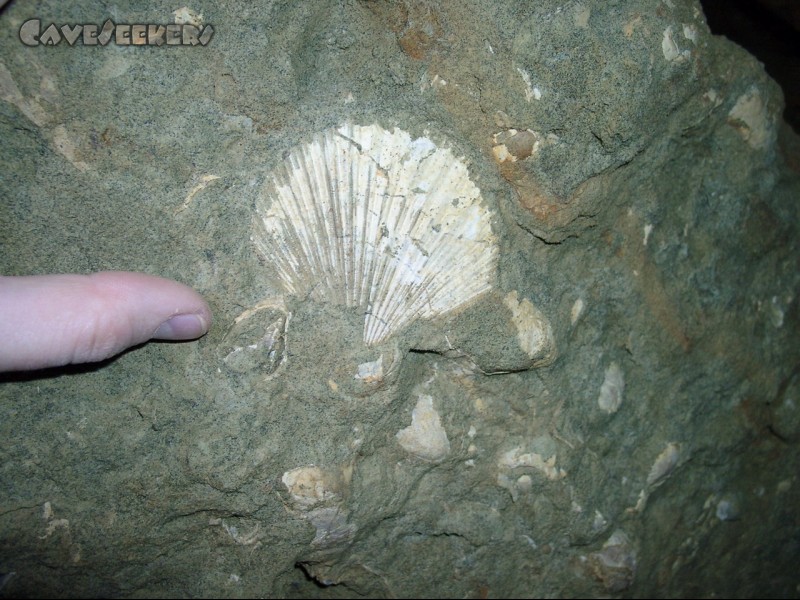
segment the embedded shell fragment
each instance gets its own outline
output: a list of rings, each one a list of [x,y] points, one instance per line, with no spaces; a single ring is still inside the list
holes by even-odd
[[[517,331],[517,340],[520,348],[536,365],[545,365],[552,361],[555,355],[555,344],[551,326],[547,319],[528,299],[524,298],[520,301],[517,291],[512,291],[504,297],[504,305],[511,311],[511,319]]]
[[[601,387],[597,402],[600,409],[609,414],[616,413],[623,402],[624,391],[625,387],[624,374],[622,370],[616,362],[612,362],[606,370],[604,380]]]
[[[352,473],[351,468],[331,469],[323,469],[313,465],[294,468],[284,473],[281,479],[288,493],[292,512],[308,521],[316,530],[315,536],[311,543],[312,547],[327,548],[348,540],[356,533],[357,525],[348,522],[349,514],[342,497],[344,491],[349,484]]]
[[[609,592],[618,593],[628,589],[635,578],[637,563],[637,554],[635,546],[629,537],[621,530],[616,530],[603,545],[600,551],[591,553],[588,558],[591,569],[596,578],[601,581]]]
[[[397,432],[396,438],[401,446],[409,453],[423,460],[430,462],[438,462],[444,459],[450,451],[450,444],[445,430],[441,423],[440,415],[433,406],[433,397],[424,394],[419,396],[416,406],[413,410],[411,425]]]
[[[497,244],[490,225],[490,211],[481,204],[480,191],[470,179],[465,164],[445,148],[439,148],[427,137],[414,139],[402,129],[386,130],[377,125],[362,126],[349,124],[318,134],[310,142],[293,149],[269,179],[256,204],[257,214],[254,241],[261,254],[277,267],[282,285],[288,293],[365,309],[364,341],[367,346],[377,345],[417,319],[429,319],[462,307],[491,288],[497,259]]]
[[[250,371],[260,371],[271,377],[285,364],[287,356],[286,336],[291,316],[287,311],[284,303],[280,300],[267,299],[246,310],[234,319],[234,323],[228,331],[219,348],[218,353],[226,369],[234,373],[244,374]]]

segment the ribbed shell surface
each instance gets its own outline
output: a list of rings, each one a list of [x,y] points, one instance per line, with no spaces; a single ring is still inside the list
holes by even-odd
[[[378,126],[347,125],[318,134],[308,143],[293,149],[267,182],[257,202],[255,244],[265,259],[274,263],[286,292],[365,309],[364,342],[369,346],[380,343],[418,318],[429,319],[462,306],[491,288],[496,266],[496,240],[491,231],[490,212],[482,204],[479,190],[470,179],[466,166],[447,149],[438,148],[426,137],[415,139],[399,128],[390,132]]]

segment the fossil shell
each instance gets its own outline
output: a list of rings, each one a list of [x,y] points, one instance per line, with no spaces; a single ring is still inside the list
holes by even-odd
[[[675,442],[669,442],[658,456],[652,466],[646,481],[648,486],[652,486],[662,483],[673,471],[677,465],[680,457],[681,451],[680,444]]]
[[[438,462],[444,459],[450,451],[450,444],[438,413],[433,406],[433,398],[428,395],[419,395],[416,406],[412,412],[412,421],[411,425],[397,432],[396,438],[401,446],[409,453],[423,460],[430,462]]]
[[[635,577],[637,564],[637,553],[635,545],[627,535],[621,530],[616,530],[603,545],[602,550],[589,554],[589,564],[596,578],[601,581],[609,592],[618,593],[627,589],[632,583]]]
[[[432,318],[463,306],[491,288],[497,261],[497,243],[490,226],[491,212],[481,204],[480,191],[469,178],[466,165],[447,148],[439,148],[427,137],[412,139],[408,133],[397,128],[390,132],[377,125],[363,126],[348,124],[319,134],[290,152],[268,180],[256,204],[255,244],[265,259],[276,265],[285,292],[365,309],[364,342],[369,346],[380,343],[415,320]]]
[[[219,357],[227,369],[234,373],[242,374],[253,371],[266,373],[269,378],[287,361],[286,337],[291,313],[288,313],[282,300],[266,299],[253,307],[246,310],[235,319],[218,349]]]
[[[313,547],[325,548],[350,539],[357,530],[357,525],[348,523],[349,513],[342,498],[343,491],[349,485],[353,470],[348,467],[340,469],[325,470],[313,465],[293,469],[284,473],[281,480],[286,488],[294,514],[306,519],[316,530],[315,536],[311,543]]]
[[[336,478],[318,467],[312,465],[293,469],[284,473],[281,479],[296,507],[303,510],[307,510],[317,505],[337,499],[339,496]]]
[[[525,297],[519,302],[517,290],[514,290],[505,296],[504,303],[511,312],[512,321],[517,331],[517,338],[519,346],[529,359],[540,365],[549,364],[555,357],[555,345],[551,326],[546,317]]]
[[[609,414],[616,413],[623,402],[625,384],[623,371],[616,362],[611,362],[605,372],[604,380],[601,387],[597,402],[600,409]]]

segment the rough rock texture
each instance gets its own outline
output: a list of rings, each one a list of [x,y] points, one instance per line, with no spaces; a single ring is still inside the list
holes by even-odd
[[[11,2],[0,15],[0,266],[4,274],[138,270],[179,279],[204,293],[216,315],[212,331],[196,344],[149,344],[101,365],[7,376],[0,389],[0,595],[289,597],[795,596],[798,591],[800,394],[798,219],[800,143],[780,122],[781,92],[752,57],[725,39],[710,36],[697,3],[686,0],[489,2],[194,2],[177,18],[214,26],[212,42],[199,47],[23,46],[17,33],[34,16],[46,24],[171,23],[177,17],[143,2]],[[495,289],[462,312],[416,325],[378,349],[362,345],[363,310],[284,296],[274,271],[252,243],[255,199],[289,150],[341,122],[397,127],[446,147],[465,160],[490,212],[500,247]],[[527,322],[550,326],[547,359],[519,359]]]

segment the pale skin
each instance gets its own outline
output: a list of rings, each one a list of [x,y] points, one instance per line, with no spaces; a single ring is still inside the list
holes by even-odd
[[[0,371],[20,371],[99,361],[113,357],[128,348],[153,339],[176,341],[197,339],[206,333],[211,323],[211,312],[206,302],[197,292],[178,282],[140,273],[124,272],[101,272],[88,275],[53,275],[16,277],[0,276]]]

